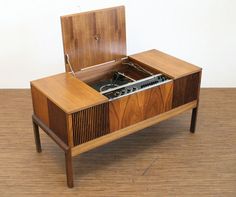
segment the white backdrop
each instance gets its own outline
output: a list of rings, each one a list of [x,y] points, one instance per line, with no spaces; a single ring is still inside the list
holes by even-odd
[[[154,48],[158,49],[197,65],[203,67],[203,72],[202,87],[236,87],[236,0],[147,0],[143,1],[133,0],[52,0],[0,0],[0,88],[28,88],[30,79],[31,80],[58,73],[64,71],[64,65],[60,21],[60,16],[66,14],[119,5],[126,5],[127,37],[128,55],[131,54]]]

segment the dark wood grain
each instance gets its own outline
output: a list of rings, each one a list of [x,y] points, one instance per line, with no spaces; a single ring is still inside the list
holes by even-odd
[[[62,31],[63,37],[64,53],[69,55],[72,66],[74,71],[78,71],[84,68],[98,64],[118,59],[120,59],[126,55],[126,41],[125,18],[125,10],[124,6],[117,7],[99,10],[65,16],[61,17]],[[67,66],[66,64],[66,70],[69,71],[71,70]]]
[[[35,122],[32,118],[32,120],[34,135],[35,143],[37,152],[39,153],[42,152],[41,145],[40,136],[39,131],[39,127]]]
[[[112,132],[126,127],[141,121],[147,119],[171,109],[172,102],[173,86],[172,82],[168,82],[168,83],[143,91],[112,101],[109,104],[110,131]]]
[[[197,107],[193,109],[192,110],[191,122],[190,127],[190,132],[194,133],[196,129],[197,122],[198,110],[199,106],[200,94],[201,80],[202,72],[199,72],[199,82],[197,92],[198,90],[197,95]]]
[[[67,185],[70,189],[71,188],[74,186],[73,175],[73,166],[72,159],[74,158],[72,158],[70,149],[66,151],[65,154],[65,163],[66,169]]]
[[[68,144],[68,139],[67,126],[66,115],[64,111],[62,110],[52,102],[53,101],[48,100],[48,104],[49,120],[49,127],[64,143]]]
[[[152,117],[142,121],[124,128],[100,137],[72,148],[72,156],[76,156],[98,147],[106,144],[137,132],[166,120],[174,117],[191,109],[196,108],[197,104],[196,100],[168,111],[157,115],[157,116]]]
[[[192,74],[188,76],[187,76],[174,80],[173,100],[173,103],[172,108],[177,107],[186,103],[190,102],[194,100],[197,100],[199,92],[200,76],[200,72]]]
[[[109,106],[108,102],[103,104],[99,105],[72,114],[72,118],[73,136],[73,141],[75,146],[100,137],[109,133]]]
[[[52,140],[64,151],[67,151],[69,148],[69,146],[60,138],[56,135],[54,131],[53,131],[42,122],[37,116],[33,115],[32,114],[32,119],[34,123],[40,127]]]
[[[193,109],[192,110],[191,121],[190,128],[190,132],[194,133],[196,128],[197,118],[198,111],[198,107],[197,107]]]

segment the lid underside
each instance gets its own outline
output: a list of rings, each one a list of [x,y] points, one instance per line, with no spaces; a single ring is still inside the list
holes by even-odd
[[[84,68],[103,63],[114,60],[118,60],[126,56],[126,41],[125,18],[125,10],[124,6],[117,7],[93,11],[70,15],[61,17],[62,30],[64,50],[64,55],[68,54],[73,70],[76,72]],[[66,63],[66,70],[70,71],[68,66]]]

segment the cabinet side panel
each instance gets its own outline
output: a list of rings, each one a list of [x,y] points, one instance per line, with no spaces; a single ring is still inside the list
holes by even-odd
[[[67,144],[68,144],[67,126],[67,121],[65,112],[62,110],[51,101],[48,99],[48,103],[49,121],[49,128],[62,140]]]
[[[174,86],[173,101],[172,108],[174,108],[192,101],[197,99],[198,97],[199,88],[200,78],[200,72],[199,72],[174,80]]]
[[[34,113],[45,125],[49,126],[48,107],[47,97],[43,95],[40,91],[33,86],[31,84],[31,91],[33,107]]]
[[[109,111],[110,127],[110,131],[113,132],[139,122],[147,119],[167,111],[171,109],[172,105],[173,88],[173,84],[174,83],[171,82],[143,91],[110,102]]]
[[[75,146],[86,142],[99,137],[107,134],[110,132],[109,127],[109,107],[108,103],[104,103],[78,112],[72,114],[72,118],[73,138],[73,142]]]

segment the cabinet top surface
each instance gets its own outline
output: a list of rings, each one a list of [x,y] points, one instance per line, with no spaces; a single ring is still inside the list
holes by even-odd
[[[31,82],[31,85],[35,87],[64,111],[69,114],[78,111],[97,105],[103,103],[108,102],[108,98],[107,98],[92,88],[82,81],[77,78],[66,72],[37,80]],[[153,49],[148,51],[129,56],[129,58],[142,63],[159,71],[175,79],[188,75],[201,71],[201,68],[166,54],[157,50]]]
[[[63,73],[37,80],[31,82],[31,85],[38,89],[41,92],[51,100],[59,107],[64,111],[69,114],[95,105],[103,103],[108,101],[108,99],[78,79],[72,76],[71,74],[67,73]]]
[[[92,11],[69,15],[61,17],[62,33],[63,39],[64,51],[65,55],[68,54],[70,61],[74,71],[76,72],[84,68],[99,64],[110,61],[120,59],[126,55],[126,40],[125,17],[125,9],[123,5],[116,7]],[[70,71],[67,65],[65,70]]]
[[[144,52],[129,56],[130,58],[145,64],[165,74],[166,74],[175,79],[178,78],[197,72],[201,71],[201,68],[169,55],[154,49],[152,50],[146,51]]]

